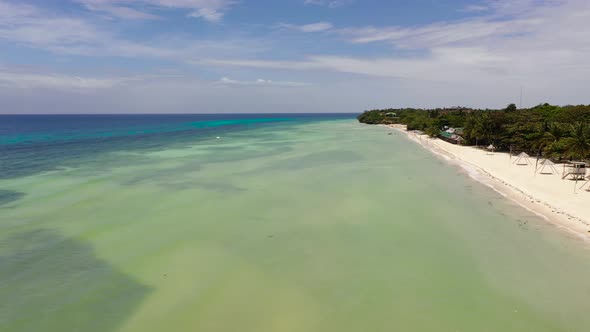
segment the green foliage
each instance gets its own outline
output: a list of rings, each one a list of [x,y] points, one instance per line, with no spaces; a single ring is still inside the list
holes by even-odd
[[[509,104],[505,110],[507,112],[515,112],[517,109],[516,105],[512,103],[513,104]]]
[[[431,137],[436,137],[439,135],[440,131],[439,127],[433,126],[429,126],[431,127],[426,128],[425,133]]]
[[[385,122],[386,120],[386,116],[384,111],[376,110],[372,110],[374,111],[366,111],[358,116],[357,118],[359,122],[369,124],[380,124]]]
[[[584,158],[590,155],[590,131],[586,122],[577,122],[570,126],[570,137],[565,138],[565,145],[567,157],[568,156],[575,158]]]
[[[547,104],[543,104],[527,109],[517,109],[516,105],[510,104],[505,109],[497,110],[474,110],[461,108],[445,109],[391,109],[366,111],[358,117],[359,122],[371,124],[385,124],[398,123],[407,125],[408,130],[421,130],[434,137],[438,135],[440,129],[446,126],[458,128],[464,128],[463,137],[468,145],[484,145],[493,144],[500,150],[524,151],[532,155],[540,155],[556,159],[568,158],[581,159],[590,158],[590,105],[578,105],[558,106]]]

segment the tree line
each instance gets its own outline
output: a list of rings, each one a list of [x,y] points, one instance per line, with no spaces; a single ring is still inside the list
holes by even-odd
[[[406,124],[408,130],[421,130],[433,137],[438,136],[441,130],[446,127],[463,128],[464,145],[486,145],[493,144],[498,150],[524,152],[534,156],[538,155],[556,160],[572,159],[581,160],[590,158],[590,105],[579,105],[559,106],[543,104],[531,108],[519,109],[513,104],[509,104],[507,108],[497,110],[489,109],[480,109],[476,110],[460,108],[448,109],[415,109],[411,108],[370,110],[360,114],[357,118],[361,123],[374,124]]]

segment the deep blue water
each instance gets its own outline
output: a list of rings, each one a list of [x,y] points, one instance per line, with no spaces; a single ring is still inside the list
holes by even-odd
[[[183,144],[239,131],[266,126],[284,125],[286,130],[289,125],[305,122],[344,119],[353,119],[354,114],[327,114],[186,114],[152,115],[0,115],[0,178],[10,178],[35,174],[41,172],[54,170],[60,167],[74,167],[82,163],[92,162],[96,154],[123,150],[150,151],[167,148],[174,144]]]

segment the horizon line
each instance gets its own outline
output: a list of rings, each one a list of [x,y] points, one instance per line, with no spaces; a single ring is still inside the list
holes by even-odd
[[[18,115],[25,116],[48,115],[254,115],[289,114],[359,114],[363,112],[285,112],[273,113],[269,112],[253,113],[228,113],[222,112],[224,113],[27,113],[23,114],[15,113],[0,113],[0,116],[11,116]]]

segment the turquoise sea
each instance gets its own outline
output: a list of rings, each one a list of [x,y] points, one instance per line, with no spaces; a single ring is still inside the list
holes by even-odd
[[[354,331],[589,331],[590,322],[590,250],[587,244],[509,201],[399,134],[385,128],[359,125],[351,114],[285,114],[271,115],[0,116],[0,332],[48,332],[253,331],[339,332]]]

